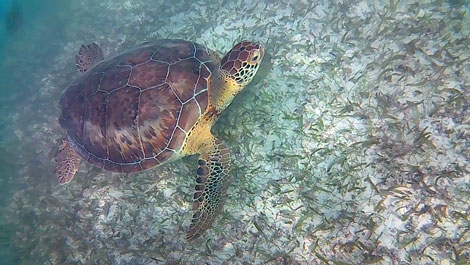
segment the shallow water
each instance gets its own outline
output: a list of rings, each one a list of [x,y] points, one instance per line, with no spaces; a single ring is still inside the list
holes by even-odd
[[[52,1],[0,0],[0,264],[470,264],[468,203],[470,192],[470,102],[470,14],[468,1],[313,1],[178,1],[171,4],[164,1]],[[222,55],[240,40],[247,39],[263,43],[272,60],[264,78],[236,97],[212,130],[230,146],[233,160],[232,181],[224,208],[211,229],[202,238],[188,244],[184,238],[191,215],[191,201],[197,158],[191,157],[136,174],[113,174],[82,162],[75,178],[67,185],[58,185],[54,173],[53,157],[64,134],[57,121],[60,94],[79,74],[75,65],[75,54],[82,43],[98,42],[106,56],[156,38],[183,38],[203,44]]]

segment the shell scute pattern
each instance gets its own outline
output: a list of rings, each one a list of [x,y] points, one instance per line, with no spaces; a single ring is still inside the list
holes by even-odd
[[[142,89],[145,89],[161,85],[165,83],[166,75],[161,73],[167,73],[169,69],[169,65],[162,62],[150,61],[134,66],[132,75],[128,84],[136,86]]]
[[[99,157],[106,157],[108,153],[106,139],[106,114],[105,116],[107,105],[107,94],[103,92],[99,92],[89,99],[85,109],[85,115],[87,118],[84,124],[84,134],[89,136],[84,138],[83,144],[85,149],[94,149],[95,155]]]
[[[196,89],[196,85],[199,78],[200,72],[200,63],[194,58],[190,58],[192,59],[183,60],[175,63],[170,66],[169,73],[167,79],[168,82],[171,86],[181,102],[186,102],[192,98]],[[187,89],[191,87],[195,89]]]
[[[95,65],[68,87],[61,98],[62,115],[59,120],[61,125],[67,132],[69,141],[78,154],[94,165],[115,172],[134,172],[151,168],[177,157],[189,131],[207,107],[208,103],[207,87],[216,67],[204,47],[198,44],[181,40],[160,40],[152,42],[148,42],[138,47],[113,56]]]
[[[130,77],[132,68],[128,66],[115,66],[104,72],[102,77],[101,82],[98,83],[99,89],[99,91],[111,92],[124,86],[129,83],[128,82],[129,78]],[[100,76],[100,73],[95,74]]]

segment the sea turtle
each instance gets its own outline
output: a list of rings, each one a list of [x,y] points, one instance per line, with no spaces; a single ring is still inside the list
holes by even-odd
[[[60,100],[61,115],[58,121],[68,136],[62,142],[56,155],[56,172],[59,183],[69,183],[77,171],[81,159],[106,170],[123,173],[136,172],[153,168],[188,155],[199,154],[197,173],[193,201],[193,213],[191,223],[185,238],[191,240],[198,237],[211,226],[215,216],[222,204],[223,195],[227,187],[230,167],[230,152],[223,142],[211,133],[211,128],[221,113],[238,93],[249,84],[255,75],[264,56],[264,49],[260,44],[249,41],[243,41],[237,44],[219,61],[217,54],[195,42],[173,39],[151,41],[104,59],[102,49],[96,44],[82,45],[76,58],[77,67],[83,74],[72,83],[63,93]]]

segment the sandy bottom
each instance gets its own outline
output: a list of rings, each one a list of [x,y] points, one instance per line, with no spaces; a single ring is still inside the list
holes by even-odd
[[[77,8],[88,10],[74,17],[90,23],[76,23],[67,34],[68,43],[55,56],[47,75],[41,76],[37,92],[22,110],[12,117],[14,130],[20,141],[22,169],[18,176],[22,185],[5,211],[4,224],[20,226],[11,243],[18,251],[17,264],[395,264],[469,264],[470,129],[470,13],[469,8],[449,1],[441,4],[357,1],[276,1],[275,5],[256,1],[229,1],[211,5],[193,1],[166,6],[160,1],[110,1],[76,1]],[[74,56],[80,44],[97,41],[107,55],[154,38],[183,38],[198,42],[223,54],[238,40],[248,39],[262,42],[272,57],[272,68],[264,80],[237,97],[213,130],[229,144],[234,160],[233,180],[225,206],[211,230],[193,243],[184,242],[184,234],[189,224],[196,157],[190,157],[143,173],[122,175],[105,172],[83,162],[74,181],[67,185],[58,185],[52,171],[57,141],[64,136],[57,122],[59,94],[79,73],[75,71]]]

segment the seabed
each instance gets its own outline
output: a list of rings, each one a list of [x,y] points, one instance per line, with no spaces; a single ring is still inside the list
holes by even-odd
[[[20,227],[12,237],[11,246],[18,250],[17,264],[342,264],[470,264],[470,8],[464,1],[265,1],[224,1],[209,4],[204,1],[181,1],[170,6],[163,1],[94,1],[79,0],[73,2],[79,12],[68,15],[77,21],[66,33],[68,43],[54,53],[53,64],[41,66],[45,74],[37,77],[37,92],[23,108],[8,119],[19,141],[20,187],[4,210],[3,225]],[[233,180],[225,206],[214,225],[203,237],[189,244],[183,238],[189,223],[196,158],[192,157],[137,174],[120,175],[102,171],[82,162],[77,176],[69,185],[58,185],[53,174],[53,158],[58,140],[64,136],[57,122],[59,95],[72,79],[78,76],[73,58],[81,44],[97,41],[107,55],[155,38],[182,38],[195,41],[224,54],[239,40],[248,39],[262,42],[272,57],[272,68],[265,79],[237,97],[213,130],[229,144],[234,160]]]

